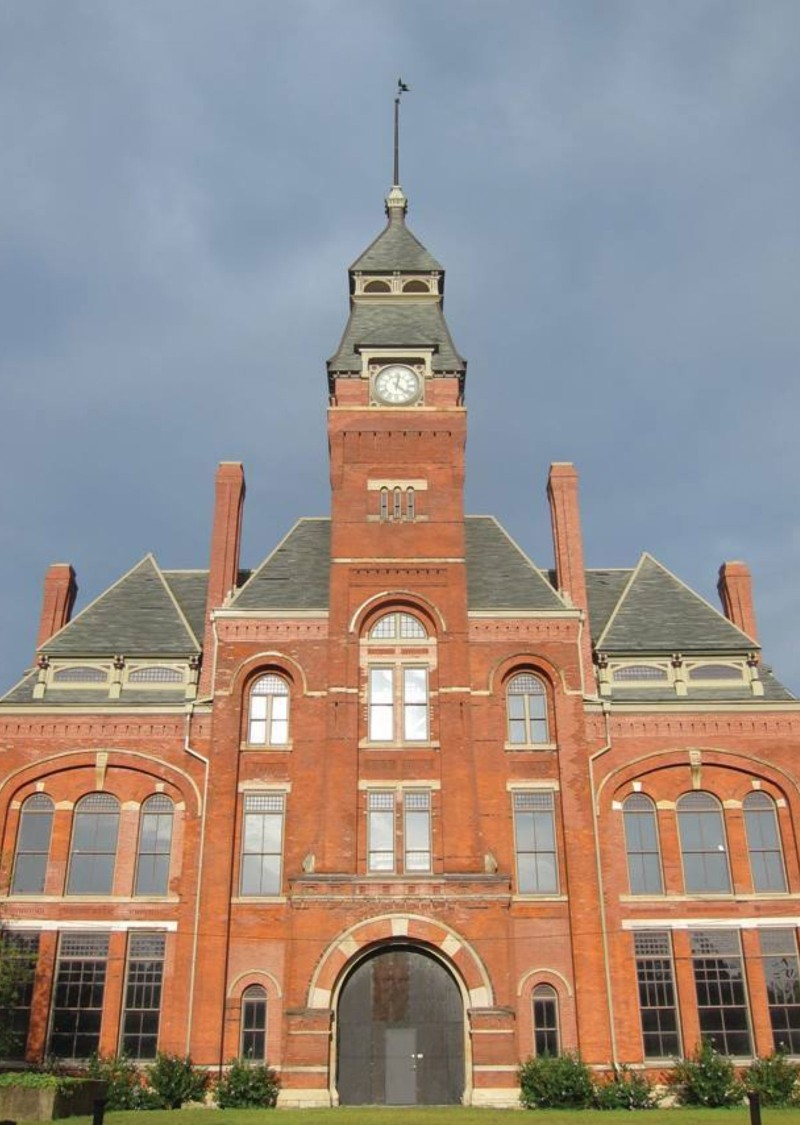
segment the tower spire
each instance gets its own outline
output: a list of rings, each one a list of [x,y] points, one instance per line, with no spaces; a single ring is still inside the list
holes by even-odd
[[[407,210],[407,199],[400,186],[399,173],[399,113],[401,97],[404,92],[408,92],[411,88],[398,76],[396,95],[394,99],[394,155],[392,187],[386,199],[386,211],[390,221],[397,219],[403,219]]]

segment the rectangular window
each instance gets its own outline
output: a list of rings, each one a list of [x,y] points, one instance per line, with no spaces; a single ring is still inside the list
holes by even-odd
[[[430,793],[426,791],[409,791],[404,794],[404,866],[406,872],[431,872],[431,800]]]
[[[165,944],[164,934],[131,934],[129,939],[124,1008],[123,1012],[121,1050],[132,1059],[152,1059],[156,1057],[162,998]]]
[[[634,943],[642,1036],[645,1058],[671,1058],[681,1054],[678,1015],[670,937],[668,931],[642,931],[634,934]]]
[[[242,896],[272,896],[280,893],[282,882],[282,855],[285,801],[283,793],[250,793],[244,797],[243,832],[240,889]]]
[[[394,741],[394,668],[371,668],[369,674],[369,741],[386,742]]]
[[[774,1050],[796,1055],[800,1054],[800,974],[795,933],[792,928],[760,930],[760,939],[773,1039]]]
[[[99,1049],[101,1021],[107,969],[109,935],[92,933],[65,933],[61,936],[52,1006],[51,1028],[48,1053],[56,1058],[87,1059]]]
[[[403,673],[403,741],[423,741],[428,741],[428,688],[426,668],[404,668]]]
[[[555,835],[554,800],[552,791],[516,792],[513,799],[515,843],[517,870],[517,889],[520,894],[553,894],[558,892],[558,880]]]
[[[8,966],[8,980],[14,984],[6,994],[6,1003],[0,1010],[0,1021],[12,1033],[13,1041],[6,1053],[7,1059],[24,1060],[30,1021],[35,969],[39,950],[39,934],[15,931],[0,934],[0,960]]]
[[[747,1000],[739,935],[737,930],[698,930],[691,934],[692,953],[699,1022],[701,1034],[719,1053],[734,1056],[751,1056],[752,1050]]]
[[[367,798],[367,808],[368,826],[367,831],[368,845],[368,872],[393,872],[395,868],[395,800],[393,792],[369,792]]]

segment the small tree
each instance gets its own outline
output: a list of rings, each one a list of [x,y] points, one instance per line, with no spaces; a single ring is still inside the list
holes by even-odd
[[[729,1058],[718,1053],[708,1040],[704,1040],[691,1057],[678,1060],[671,1081],[677,1088],[677,1097],[681,1104],[714,1107],[726,1107],[741,1103],[744,1093],[744,1086],[737,1080],[733,1065]]]
[[[747,1091],[759,1094],[763,1105],[790,1105],[796,1100],[799,1067],[787,1059],[785,1052],[778,1051],[768,1056],[756,1058],[745,1074],[745,1084]]]
[[[215,1097],[219,1108],[275,1107],[279,1090],[279,1081],[274,1071],[263,1065],[252,1065],[241,1059],[232,1059],[228,1065],[227,1071],[218,1081],[215,1092]]]
[[[158,1052],[155,1063],[149,1068],[147,1075],[149,1084],[163,1106],[170,1109],[176,1109],[188,1101],[201,1101],[204,1097],[208,1076],[203,1072],[195,1069],[189,1056],[184,1057]]]
[[[519,1067],[520,1099],[524,1108],[586,1108],[592,1105],[594,1089],[589,1070],[578,1054],[567,1054],[553,1057],[545,1055],[529,1059]]]
[[[36,957],[22,945],[12,932],[5,928],[0,924],[0,1057],[14,1057],[24,1049],[24,1037],[17,1023],[16,1010],[23,1004],[32,982],[35,969]]]

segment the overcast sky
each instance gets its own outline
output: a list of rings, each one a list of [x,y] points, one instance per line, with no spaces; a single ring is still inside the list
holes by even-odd
[[[580,470],[587,565],[632,566],[646,549],[716,605],[716,572],[722,560],[742,558],[752,565],[764,657],[793,691],[800,691],[800,527],[798,520],[800,373],[800,4],[795,0],[402,0],[0,0],[0,689],[9,686],[32,661],[45,569],[54,560],[75,565],[82,607],[151,550],[163,567],[206,567],[216,462],[243,460],[248,484],[242,564],[256,565],[299,516],[328,514],[325,361],[337,344],[347,316],[347,266],[384,226],[383,198],[391,183],[391,99],[398,74],[412,87],[403,104],[401,179],[410,200],[409,226],[447,269],[446,315],[458,349],[468,360],[467,510],[495,514],[541,567],[553,563],[545,487],[549,461],[573,460]]]

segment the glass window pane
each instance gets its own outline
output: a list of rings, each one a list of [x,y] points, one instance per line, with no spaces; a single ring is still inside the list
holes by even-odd
[[[404,670],[404,690],[406,703],[423,704],[427,702],[427,673],[425,669],[415,668]]]
[[[427,741],[428,736],[427,721],[427,710],[425,706],[414,705],[404,707],[404,739],[408,741]]]
[[[393,670],[388,668],[372,668],[370,672],[370,702],[375,703],[391,704],[393,700]]]

